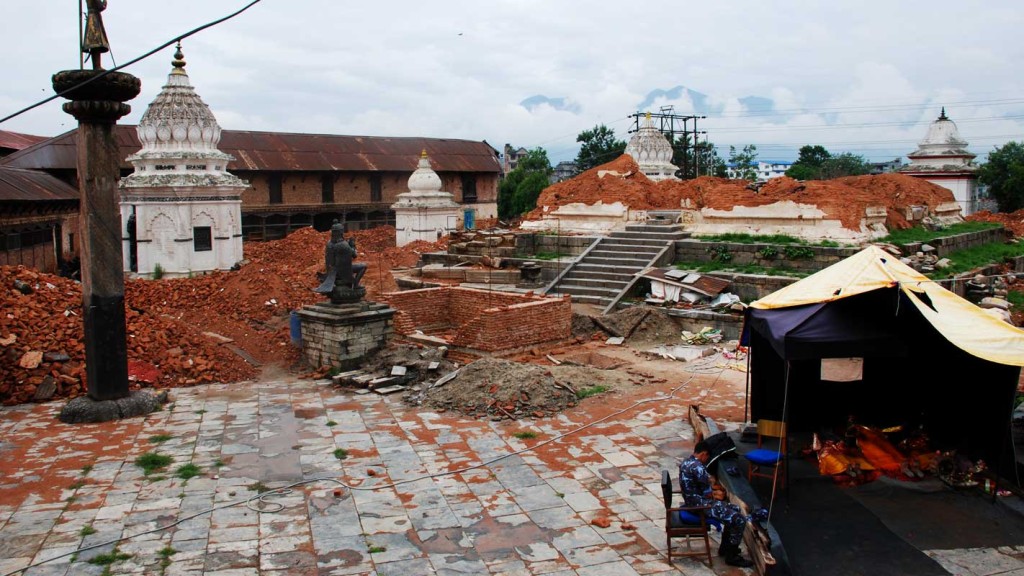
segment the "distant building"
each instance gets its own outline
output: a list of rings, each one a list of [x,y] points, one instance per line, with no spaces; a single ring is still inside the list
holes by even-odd
[[[526,156],[528,152],[528,150],[522,147],[517,149],[513,149],[510,144],[505,143],[502,159],[502,168],[503,174],[507,174],[516,168],[519,160]]]
[[[78,231],[80,194],[77,188],[43,172],[0,166],[0,265],[23,265],[49,273],[56,273],[62,264],[73,259],[77,254],[76,236]]]
[[[902,158],[897,158],[887,162],[874,162],[868,163],[869,169],[869,173],[873,175],[896,172],[900,170],[903,166]]]
[[[795,163],[793,162],[776,160],[759,160],[754,168],[757,182],[763,182],[784,176],[786,171]],[[741,177],[741,171],[737,169],[735,164],[727,164],[726,169],[728,178],[736,179]]]
[[[242,232],[245,240],[275,239],[302,227],[311,226],[320,231],[328,231],[334,219],[345,222],[349,230],[396,223],[392,206],[400,193],[406,192],[408,179],[416,168],[422,151],[426,150],[445,190],[451,192],[460,206],[460,226],[468,213],[472,220],[495,218],[497,214],[497,190],[501,168],[498,151],[484,141],[415,137],[354,136],[223,130],[217,149],[235,158],[226,164],[227,171],[250,183],[242,193]],[[0,160],[0,165],[43,171],[77,188],[77,129],[26,148]],[[135,125],[115,125],[115,138],[120,149],[118,157],[125,158],[140,151],[141,145]],[[121,163],[122,178],[131,173],[133,166],[126,160]]]
[[[549,178],[549,182],[553,184],[559,182],[570,179],[576,175],[578,169],[574,161],[562,161],[555,166]]]
[[[977,166],[972,162],[976,155],[967,150],[968,143],[960,137],[956,124],[947,117],[943,106],[940,116],[930,126],[926,137],[920,142],[917,150],[907,155],[911,162],[899,170],[901,173],[920,178],[951,190],[956,202],[960,205],[962,215],[966,216],[978,211],[983,201],[977,186]]]

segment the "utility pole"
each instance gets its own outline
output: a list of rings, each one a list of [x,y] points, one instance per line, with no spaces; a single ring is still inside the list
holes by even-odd
[[[63,104],[63,110],[78,119],[77,146],[77,164],[80,195],[80,222],[84,334],[88,397],[72,399],[60,414],[61,420],[67,422],[92,422],[109,420],[151,412],[157,405],[149,394],[130,394],[128,380],[121,222],[118,204],[118,186],[121,155],[113,133],[116,121],[131,111],[127,102],[139,94],[141,87],[139,79],[127,73],[106,71],[102,68],[101,57],[109,48],[101,15],[106,6],[105,0],[88,0],[88,11],[81,49],[91,61],[92,68],[60,71],[52,77],[54,91],[71,101]]]
[[[694,178],[698,176],[697,161],[696,155],[698,150],[698,135],[702,133],[697,130],[697,121],[707,117],[699,115],[683,115],[674,113],[674,105],[662,106],[659,112],[642,113],[637,112],[628,116],[634,119],[634,127],[627,132],[632,133],[639,131],[641,118],[645,117],[649,114],[652,120],[657,119],[659,123],[659,131],[668,137],[673,146],[677,144],[676,135],[682,136],[678,142],[682,145],[683,163],[680,171],[684,178]],[[691,135],[693,144],[691,154]],[[689,125],[691,121],[693,124],[691,129]]]

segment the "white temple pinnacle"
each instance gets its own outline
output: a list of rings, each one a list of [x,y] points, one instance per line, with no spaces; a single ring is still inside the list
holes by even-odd
[[[244,182],[226,171],[227,164],[233,157],[218,150],[221,129],[212,112],[191,86],[186,71],[184,57],[179,43],[167,82],[143,115],[136,130],[143,148],[127,159],[135,166],[135,171],[121,182],[123,187],[179,186],[247,186]]]
[[[642,172],[652,180],[657,181],[669,179],[675,179],[675,173],[678,168],[671,163],[673,152],[672,146],[661,132],[653,126],[651,115],[647,113],[642,125],[630,140],[625,150],[638,164]]]

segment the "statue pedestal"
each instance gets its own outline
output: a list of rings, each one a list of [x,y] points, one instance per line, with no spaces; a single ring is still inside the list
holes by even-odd
[[[324,303],[307,306],[296,312],[301,320],[302,352],[305,359],[311,366],[318,367],[329,365],[344,370],[350,370],[359,366],[367,356],[385,346],[392,331],[393,317],[396,311],[386,305],[366,301],[352,304],[342,304]]]

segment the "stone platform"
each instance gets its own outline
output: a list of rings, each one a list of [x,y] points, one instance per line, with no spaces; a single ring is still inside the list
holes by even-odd
[[[396,311],[386,305],[372,302],[360,302],[353,304],[340,304],[324,303],[307,306],[296,312],[301,320],[302,350],[304,359],[312,366],[317,367],[329,365],[346,371],[359,366],[365,357],[385,346],[392,331],[392,319]]]

